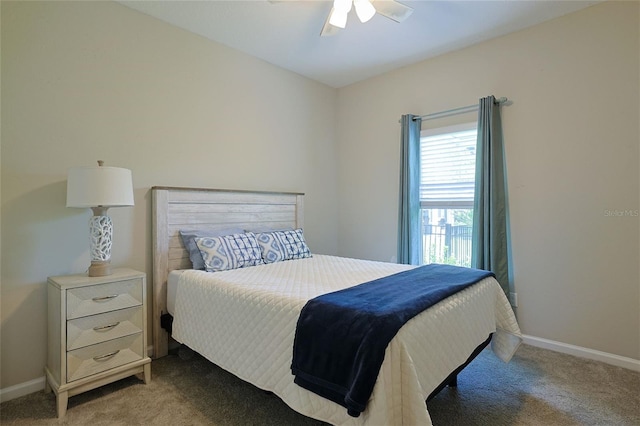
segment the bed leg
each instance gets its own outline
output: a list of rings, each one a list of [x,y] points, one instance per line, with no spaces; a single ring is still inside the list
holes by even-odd
[[[457,387],[458,382],[457,378],[457,374],[452,377],[451,377],[447,383],[447,386],[452,387]]]
[[[427,399],[427,402],[436,396],[438,392],[439,392],[447,386],[452,387],[457,387],[457,376],[479,353],[491,342],[492,335],[488,335],[490,336],[474,350],[465,363],[460,366],[449,375],[439,386],[434,389]]]

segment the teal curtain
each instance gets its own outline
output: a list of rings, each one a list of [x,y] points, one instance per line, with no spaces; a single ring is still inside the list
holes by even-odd
[[[420,181],[420,141],[421,117],[408,114],[401,117],[401,153],[400,176],[399,226],[398,237],[398,263],[417,265],[421,264],[421,237],[420,226],[421,222],[420,213],[419,187]]]
[[[481,99],[479,105],[475,187],[473,221],[473,237],[471,267],[492,271],[496,274],[496,278],[507,295],[509,291],[509,264],[510,245],[509,236],[506,169],[500,113],[500,106],[492,95]]]

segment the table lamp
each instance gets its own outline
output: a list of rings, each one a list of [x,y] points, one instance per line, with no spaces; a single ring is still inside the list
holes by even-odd
[[[68,173],[67,188],[67,207],[84,208],[92,208],[93,214],[89,221],[90,241],[90,250],[91,264],[88,270],[88,276],[93,277],[106,276],[112,274],[110,265],[113,227],[111,219],[107,214],[108,207],[134,206],[132,178],[131,170],[121,168],[104,166],[103,161],[98,161],[98,166],[71,168]]]

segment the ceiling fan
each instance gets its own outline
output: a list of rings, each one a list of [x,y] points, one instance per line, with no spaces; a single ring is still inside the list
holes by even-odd
[[[364,23],[371,19],[377,13],[382,15],[397,22],[402,22],[412,14],[413,9],[394,0],[334,0],[332,8],[325,22],[321,32],[321,36],[327,36],[334,35],[341,29],[346,28],[347,17],[353,6],[360,21]]]

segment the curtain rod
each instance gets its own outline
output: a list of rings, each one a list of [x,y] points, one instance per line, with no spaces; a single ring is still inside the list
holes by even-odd
[[[440,118],[476,111],[477,111],[479,107],[478,103],[474,105],[471,105],[448,110],[429,114],[420,116],[421,120],[430,120]],[[503,97],[496,99],[496,104],[503,104],[507,102],[509,98]]]

